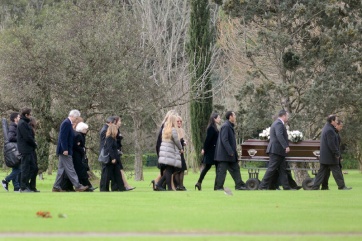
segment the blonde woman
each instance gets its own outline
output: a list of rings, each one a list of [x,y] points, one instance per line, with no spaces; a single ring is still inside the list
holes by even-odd
[[[162,122],[160,129],[158,133],[156,145],[156,152],[158,158],[159,156],[160,148],[162,141],[162,133],[165,123],[170,115],[177,115],[177,113],[175,110],[171,110],[166,113],[166,114],[163,121]],[[158,167],[160,169],[160,173],[155,179],[151,181],[151,184],[153,184],[153,189],[155,189],[155,185],[160,179],[164,170],[163,169],[159,164]]]
[[[176,168],[174,175],[173,174],[174,180],[173,178],[175,187],[176,185],[176,190],[179,191],[186,191],[186,189],[184,186],[183,182],[184,178],[184,174],[187,169],[186,161],[183,153],[180,154],[181,158],[181,164],[182,164],[181,168]],[[182,124],[183,120],[182,120],[181,116],[177,116],[177,128],[180,141],[183,148],[186,146],[185,133],[184,129],[182,128]]]
[[[99,185],[101,186],[100,191],[109,191],[110,181],[111,181],[117,184],[118,190],[111,190],[114,191],[125,191],[124,184],[120,174],[120,157],[118,153],[117,143],[116,138],[118,133],[118,129],[116,125],[110,124],[107,130],[106,135],[104,146],[104,153],[109,155],[110,160],[106,165],[105,163],[105,168],[102,168],[102,175],[101,184],[103,183],[105,185]]]
[[[177,124],[177,116],[171,114],[168,118],[164,125],[162,133],[162,141],[160,147],[159,157],[158,161],[161,167],[164,171],[162,176],[155,186],[154,191],[165,191],[162,185],[165,180],[168,190],[172,190],[172,183],[171,185],[172,175],[175,171],[175,167],[181,168],[182,164],[181,163],[181,158],[180,153],[183,153],[182,145],[179,139]]]

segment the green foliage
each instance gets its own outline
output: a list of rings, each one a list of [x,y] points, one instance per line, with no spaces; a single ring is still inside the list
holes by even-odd
[[[202,144],[205,137],[205,132],[209,117],[212,111],[212,84],[210,78],[210,70],[209,66],[211,57],[211,53],[210,49],[212,45],[212,39],[213,35],[211,30],[210,19],[210,12],[208,0],[191,0],[191,8],[189,34],[188,52],[190,63],[190,71],[192,75],[190,83],[191,89],[190,97],[191,95],[190,109],[192,141],[196,155],[196,160],[200,160],[201,156],[200,152],[202,148]]]

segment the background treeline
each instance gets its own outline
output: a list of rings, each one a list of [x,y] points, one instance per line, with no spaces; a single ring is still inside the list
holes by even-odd
[[[239,141],[249,138],[257,138],[259,132],[270,125],[277,110],[285,108],[292,114],[290,123],[291,129],[300,129],[308,139],[318,139],[327,114],[336,113],[345,121],[342,139],[351,160],[362,162],[362,145],[361,48],[362,39],[361,10],[361,1],[272,1],[250,1],[228,0],[210,1],[208,11],[198,16],[209,19],[200,22],[209,25],[209,45],[206,56],[207,60],[202,73],[198,73],[199,62],[195,63],[197,49],[190,48],[197,24],[192,24],[196,16],[191,12],[198,8],[193,4],[198,1],[103,0],[0,0],[0,106],[2,117],[8,118],[8,114],[25,106],[31,107],[40,125],[36,137],[39,144],[38,153],[42,171],[56,167],[54,147],[60,123],[67,115],[70,109],[78,108],[91,130],[87,140],[88,154],[95,168],[98,149],[98,132],[107,116],[120,114],[123,118],[124,152],[134,158],[135,180],[142,180],[142,155],[154,152],[156,134],[165,113],[170,109],[175,109],[182,115],[189,142],[187,158],[190,166],[196,168],[199,160],[191,135],[191,122],[199,117],[190,110],[190,103],[211,101],[213,108],[223,114],[226,110],[233,109],[238,113],[238,125],[237,129]],[[197,90],[204,90],[207,86],[207,94],[198,94]]]

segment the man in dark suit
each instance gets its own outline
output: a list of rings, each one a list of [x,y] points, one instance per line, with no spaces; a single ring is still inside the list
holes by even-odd
[[[278,171],[281,184],[284,190],[297,190],[291,188],[287,178],[286,165],[287,167],[285,158],[287,154],[290,150],[287,132],[285,124],[288,120],[289,116],[285,110],[281,110],[278,114],[278,118],[272,125],[270,129],[270,140],[267,148],[267,152],[269,155],[269,165],[267,170],[259,187],[260,190],[267,190],[274,179],[274,174]]]
[[[35,142],[35,138],[34,133],[29,123],[30,123],[31,109],[25,107],[21,112],[21,116],[17,128],[17,140],[18,150],[22,157],[21,160],[21,165],[20,188],[20,192],[34,192],[30,188],[30,184],[29,182],[32,176],[34,176],[36,168],[36,162],[33,153],[37,147],[37,143]]]
[[[218,163],[217,173],[215,183],[215,190],[223,190],[226,176],[227,169],[235,182],[235,190],[246,190],[245,184],[242,180],[240,172],[240,168],[238,164],[238,156],[236,148],[236,142],[234,129],[234,125],[236,121],[236,114],[232,111],[228,111],[226,114],[226,121],[221,127],[217,141],[215,151],[215,159]]]
[[[71,110],[68,117],[62,123],[60,127],[60,131],[58,139],[57,149],[56,152],[59,157],[58,170],[56,180],[53,186],[53,192],[62,192],[60,185],[62,180],[63,173],[65,172],[69,179],[72,183],[75,188],[75,190],[80,192],[88,189],[88,186],[84,186],[79,183],[79,180],[74,168],[72,157],[73,151],[74,133],[73,129],[72,124],[76,119],[76,118],[80,117],[80,112],[77,110]]]
[[[320,164],[320,168],[315,178],[314,183],[312,187],[313,190],[318,190],[321,184],[331,170],[339,190],[349,190],[353,188],[346,187],[343,176],[340,166],[340,152],[338,135],[335,128],[337,125],[338,120],[335,115],[331,115],[327,117],[327,122],[322,130],[320,145],[320,155],[319,160]]]

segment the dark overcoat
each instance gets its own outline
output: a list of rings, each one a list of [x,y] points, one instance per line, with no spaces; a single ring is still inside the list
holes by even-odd
[[[17,129],[17,139],[18,151],[22,154],[29,154],[33,153],[37,146],[36,142],[35,141],[35,137],[33,129],[29,126],[30,119],[24,116],[21,116]]]
[[[205,139],[203,147],[204,152],[204,156],[203,163],[206,164],[212,165],[215,164],[214,159],[215,155],[215,151],[218,138],[219,134],[219,131],[212,126],[209,126],[207,129],[206,139]]]
[[[320,143],[320,163],[330,165],[335,165],[339,164],[340,153],[338,135],[336,132],[334,127],[330,123],[326,123],[322,130],[321,138]]]
[[[214,156],[215,161],[224,162],[237,162],[238,158],[236,146],[236,141],[235,137],[234,124],[232,123],[228,120],[226,120],[224,124],[221,127],[217,141],[216,145],[215,154],[215,158]]]
[[[270,129],[270,140],[267,147],[267,153],[270,154],[268,153],[276,154],[282,156],[286,156],[287,154],[285,150],[289,145],[288,136],[287,131],[284,124],[283,124],[282,120],[278,119],[272,124],[272,125]]]

